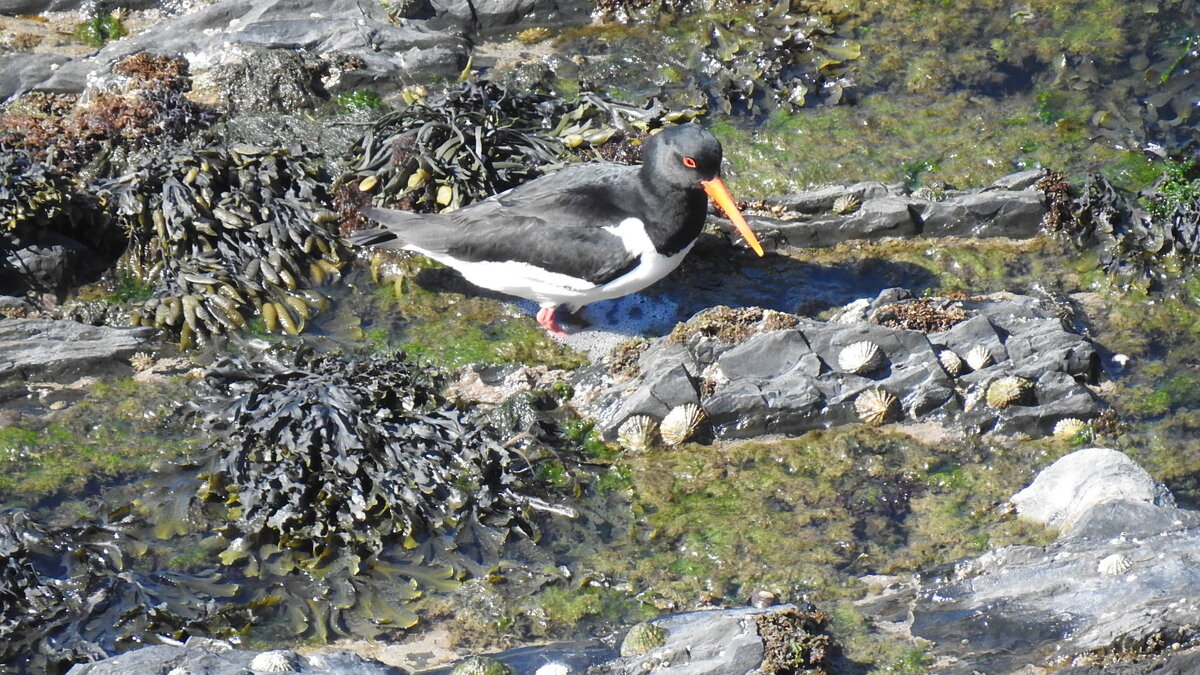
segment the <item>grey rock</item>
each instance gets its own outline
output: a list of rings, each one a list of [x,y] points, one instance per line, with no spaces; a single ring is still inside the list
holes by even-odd
[[[920,205],[917,214],[921,235],[933,237],[950,236],[1028,238],[1040,232],[1042,219],[1048,211],[1041,193],[1033,190],[1016,191],[996,191],[976,192],[938,202],[927,201]]]
[[[1111,501],[1124,501],[1143,502],[1157,506],[1174,507],[1174,499],[1168,490],[1122,452],[1105,448],[1095,447],[1076,451],[1058,460],[1039,474],[1030,486],[1014,495],[1011,500],[1021,518],[1053,527],[1069,532],[1082,515],[1093,506]]]
[[[862,183],[851,186],[831,186],[804,192],[767,198],[766,204],[783,206],[800,217],[784,220],[762,217],[750,218],[756,230],[777,232],[789,245],[799,247],[827,247],[849,240],[870,240],[885,237],[927,236],[931,237],[958,236],[1028,238],[1037,234],[1047,210],[1042,194],[1030,186],[1044,174],[1039,170],[1017,173],[999,180],[985,188],[951,193],[946,199],[938,201],[917,198],[904,194],[901,186],[891,186],[880,183]],[[844,196],[855,196],[863,201],[856,211],[842,215],[830,215],[834,200]]]
[[[271,49],[304,49],[319,54],[342,54],[358,56],[365,62],[378,82],[457,76],[466,62],[469,44],[459,28],[442,22],[440,31],[435,21],[405,20],[403,24],[392,24],[379,2],[299,0],[224,0],[191,13],[167,20],[138,35],[106,45],[91,58],[66,61],[53,73],[47,67],[38,78],[27,72],[19,88],[0,89],[0,99],[30,88],[54,91],[82,91],[89,73],[100,71],[127,55],[143,51],[185,54],[196,71],[211,62],[219,63],[232,44]]]
[[[1042,664],[1095,650],[1134,651],[1150,637],[1186,632],[1200,614],[1200,569],[1194,563],[1195,551],[1200,549],[1200,514],[1145,503],[1109,502],[1095,507],[1087,519],[1094,532],[1135,531],[1140,535],[1107,538],[1065,537],[1048,547],[1012,546],[998,549],[939,572],[926,574],[912,607],[912,634],[938,642],[957,665],[938,670],[945,673],[1012,672],[1025,665]]]
[[[247,675],[253,672],[268,672],[255,669],[254,663],[263,664],[262,655],[268,653],[235,649],[227,643],[219,640],[190,638],[185,645],[158,645],[146,647],[91,663],[74,665],[68,672],[72,675],[127,675],[131,673],[165,673],[172,672],[203,673],[207,675]],[[294,672],[334,675],[402,675],[406,671],[345,651],[318,652],[304,656],[283,649],[300,665]]]
[[[147,348],[152,331],[148,328],[116,328],[86,325],[70,321],[58,321],[42,319],[2,319],[0,323],[0,401],[26,394],[25,381],[71,382],[85,376],[100,376],[131,371],[127,359],[135,352]]]
[[[47,53],[41,54],[20,54],[0,55],[0,103],[15,93],[30,90],[46,79],[62,64],[70,60],[69,56]],[[70,91],[82,91],[82,81],[77,87]],[[22,14],[27,12],[13,12]]]
[[[1120,664],[1107,663],[1103,665],[1075,666],[1056,671],[1056,675],[1191,675],[1200,672],[1200,648],[1193,648],[1187,651],[1157,654],[1141,658],[1134,663]]]
[[[856,198],[863,202],[899,193],[898,187],[890,187],[881,182],[871,181],[847,186],[829,186],[787,195],[769,197],[764,201],[770,205],[782,206],[793,212],[808,214],[818,214],[829,213],[837,199],[844,196]]]
[[[969,318],[946,331],[930,334],[851,319],[864,313],[844,313],[837,321],[824,322],[797,317],[795,327],[753,334],[736,345],[698,334],[680,344],[664,338],[653,342],[641,357],[642,374],[631,380],[608,380],[593,367],[576,375],[577,383],[584,383],[590,395],[576,403],[582,412],[598,420],[600,428],[609,438],[629,415],[642,413],[661,418],[673,393],[675,403],[696,402],[698,380],[699,402],[707,413],[716,438],[748,438],[768,433],[791,434],[861,421],[853,405],[857,396],[870,389],[881,389],[899,397],[905,420],[929,417],[944,425],[956,425],[977,433],[1040,436],[1051,434],[1055,423],[1065,418],[1093,419],[1105,406],[1086,385],[1094,382],[1100,367],[1095,347],[1083,337],[1066,329],[1054,305],[1030,297],[996,294],[958,303]],[[1034,384],[1034,401],[1000,410],[989,407],[983,400],[988,386],[997,378],[1017,374]],[[952,378],[938,360],[938,351],[945,346],[963,355],[980,344],[988,348],[995,364]],[[840,366],[841,350],[862,340],[876,344],[885,356],[880,365],[864,373],[845,373]],[[878,308],[907,298],[905,289],[886,289],[869,305]]]
[[[1046,169],[1031,169],[1014,173],[1000,178],[993,182],[986,190],[995,190],[1014,191],[1027,190],[1032,189],[1036,182],[1047,175]]]
[[[36,240],[12,242],[13,249],[1,252],[3,256],[0,260],[0,294],[16,295],[29,291],[44,293],[61,294],[80,283],[93,279],[108,267],[109,263],[92,248],[76,240],[47,229],[39,232]]]
[[[763,661],[764,646],[753,617],[795,609],[795,605],[781,605],[761,609],[753,607],[734,609],[692,612],[670,616],[650,622],[667,630],[666,644],[643,654],[610,662],[588,671],[597,675],[633,675],[647,672],[695,675],[738,675],[756,672]]]
[[[0,15],[11,16],[40,14],[44,12],[57,12],[90,11],[97,3],[93,0],[5,0],[0,6]],[[107,9],[111,11],[116,9],[139,10],[155,8],[160,5],[160,0],[108,0],[102,4]]]

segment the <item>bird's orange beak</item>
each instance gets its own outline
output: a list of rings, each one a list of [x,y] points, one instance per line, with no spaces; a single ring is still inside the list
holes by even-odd
[[[705,191],[716,204],[733,223],[743,238],[760,257],[765,254],[755,235],[734,203],[728,191],[719,177],[714,177],[713,179],[700,182]]]

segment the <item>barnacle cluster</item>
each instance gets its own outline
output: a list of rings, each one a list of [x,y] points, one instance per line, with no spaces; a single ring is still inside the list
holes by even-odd
[[[245,557],[269,557],[279,554],[324,556],[337,551],[370,556],[398,544],[420,557],[444,559],[456,541],[496,548],[511,536],[531,533],[532,526],[521,513],[526,500],[520,491],[528,461],[515,449],[505,445],[503,435],[484,416],[459,410],[440,397],[440,377],[399,357],[377,355],[363,359],[302,355],[275,366],[231,361],[217,367],[212,376],[243,392],[227,413],[212,416],[209,424],[224,434],[223,449],[213,459],[199,495],[219,512],[217,522],[227,522],[226,536],[239,544],[222,556],[229,562]]]
[[[135,323],[179,330],[182,345],[191,345],[197,339],[243,327],[252,314],[260,315],[266,330],[298,333],[328,301],[315,287],[338,276],[342,261],[338,239],[329,226],[334,216],[322,207],[325,197],[318,156],[299,147],[290,149],[234,144],[181,149],[170,155],[153,159],[125,175],[99,183],[100,192],[111,202],[130,242],[122,264],[134,277],[154,286],[152,297],[133,309]]]
[[[831,16],[793,7],[789,0],[767,3],[711,0],[702,2],[600,2],[598,12],[629,27],[582,33],[563,45],[566,50],[587,55],[580,69],[580,80],[602,93],[608,85],[618,89],[631,81],[651,82],[657,90],[642,92],[672,103],[705,107],[725,113],[749,112],[756,114],[781,106],[798,108],[815,101],[842,102],[850,87],[849,68],[862,54],[858,42],[839,36],[836,22]],[[663,30],[647,31],[642,27],[649,23],[667,26]]]
[[[124,551],[139,545],[128,522],[59,527],[44,526],[19,509],[0,509],[0,664],[15,668],[15,672],[61,672],[74,661],[90,661],[142,644],[146,635],[156,634],[180,639],[190,632],[206,633],[216,629],[243,628],[229,625],[214,600],[230,598],[237,592],[237,585],[226,581],[213,569],[192,574],[139,568],[135,557],[126,558]]]
[[[671,113],[660,106],[647,109],[635,108],[605,101],[591,94],[573,102],[543,94],[514,92],[492,82],[466,83],[440,93],[417,92],[409,96],[410,105],[379,117],[351,150],[346,172],[335,183],[336,201],[344,215],[353,215],[343,205],[363,206],[367,202],[422,212],[449,211],[538,177],[545,167],[624,136],[623,128],[630,126],[642,129],[688,118],[688,113]]]

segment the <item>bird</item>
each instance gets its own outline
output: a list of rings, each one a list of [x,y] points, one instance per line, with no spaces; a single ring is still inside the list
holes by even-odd
[[[349,238],[353,245],[415,251],[454,269],[476,286],[538,302],[537,322],[551,334],[565,336],[556,314],[562,308],[571,313],[588,304],[639,292],[674,271],[695,243],[706,220],[708,196],[727,215],[745,240],[760,257],[764,251],[721,180],[722,146],[715,136],[694,122],[666,128],[646,140],[641,166],[598,162],[574,164],[449,213],[421,214],[376,207],[362,208],[362,213],[382,227],[358,231]]]

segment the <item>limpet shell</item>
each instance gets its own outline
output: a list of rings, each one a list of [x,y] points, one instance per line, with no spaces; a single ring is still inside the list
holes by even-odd
[[[952,377],[956,377],[964,372],[967,366],[963,359],[955,352],[949,349],[944,349],[938,353],[938,360],[945,371]]]
[[[844,214],[854,212],[861,206],[862,202],[858,196],[850,194],[846,194],[836,198],[832,205],[831,210],[834,214]]]
[[[977,345],[970,349],[964,358],[967,364],[974,370],[980,370],[994,363],[994,359],[989,349],[985,346],[981,345]]]
[[[294,651],[287,649],[280,649],[263,652],[256,655],[252,660],[249,667],[256,672],[280,673],[298,671],[302,665],[300,655]]]
[[[660,433],[664,442],[670,445],[675,445],[685,442],[693,436],[707,417],[703,409],[698,405],[690,403],[675,407],[664,417],[660,425]]]
[[[880,425],[898,418],[900,411],[898,398],[886,390],[878,389],[869,389],[859,394],[855,401],[854,406],[857,414],[864,422],[874,425]]]
[[[1015,376],[1006,376],[993,381],[988,387],[986,394],[986,402],[991,408],[1003,409],[1013,405],[1018,405],[1027,403],[1034,387],[1029,380]]]
[[[852,344],[841,350],[838,359],[841,370],[851,373],[860,374],[870,372],[884,364],[885,355],[878,345],[869,341],[861,341]]]
[[[1090,430],[1090,425],[1085,421],[1075,418],[1064,418],[1056,423],[1052,432],[1054,437],[1059,439],[1070,440],[1076,438],[1079,434],[1084,433]]]
[[[1116,576],[1122,574],[1127,571],[1132,567],[1132,561],[1127,557],[1120,553],[1114,553],[1100,560],[1097,566],[1098,572],[1105,576]]]
[[[135,371],[141,372],[149,370],[153,367],[155,360],[153,356],[146,352],[136,352],[130,358],[130,363]]]
[[[644,415],[633,415],[618,427],[617,437],[621,446],[630,451],[643,451],[653,447],[658,433],[658,423],[651,417]]]
[[[620,649],[621,656],[626,658],[646,653],[665,644],[667,635],[666,629],[648,622],[643,622],[632,626],[623,639]]]

